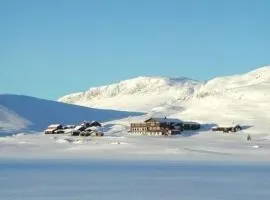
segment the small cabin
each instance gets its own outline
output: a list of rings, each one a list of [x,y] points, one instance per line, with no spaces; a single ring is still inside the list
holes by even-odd
[[[97,121],[93,121],[90,123],[90,127],[94,127],[93,126],[97,127],[101,127],[101,123],[100,123]]]
[[[60,124],[52,124],[48,126],[48,128],[44,131],[46,135],[47,134],[55,134],[64,133],[63,128],[64,127]]]
[[[81,125],[87,128],[88,127],[93,127],[93,126],[97,127],[101,127],[101,123],[97,122],[99,121],[94,121],[88,122],[90,121],[85,121],[81,123]]]
[[[103,136],[104,134],[98,131],[101,126],[100,122],[94,121],[91,122],[85,121],[79,125],[76,126],[73,130],[71,134],[73,136]]]
[[[104,133],[99,131],[93,130],[91,131],[83,131],[78,135],[81,136],[93,136],[100,137],[104,136]]]
[[[65,125],[64,124],[63,129],[74,129],[75,127],[75,125]]]
[[[236,125],[220,125],[212,128],[212,131],[221,131],[225,133],[234,132],[236,132],[242,130],[242,127],[238,124]]]

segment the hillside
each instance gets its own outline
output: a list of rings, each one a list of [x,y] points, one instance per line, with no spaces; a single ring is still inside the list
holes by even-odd
[[[194,92],[201,84],[197,81],[185,78],[177,78],[155,77],[138,77],[133,79],[122,81],[118,83],[105,86],[91,88],[84,92],[76,93],[62,97],[58,100],[61,102],[92,107],[99,108],[111,108],[119,110],[140,111],[149,112],[154,107],[163,106],[169,103],[169,104],[175,101],[180,101],[184,103],[193,96]]]
[[[218,77],[211,80],[205,83],[196,93],[197,97],[214,96],[219,95],[223,96],[225,95],[237,98],[243,98],[251,100],[263,98],[269,95],[264,91],[260,91],[262,90],[257,91],[258,88],[263,90],[263,88],[268,89],[270,81],[270,67],[263,67],[242,75],[227,76],[223,77]],[[256,95],[250,95],[250,92],[255,92]]]
[[[204,83],[200,83],[186,78],[175,79],[160,77],[140,77],[115,84],[90,89],[84,92],[66,96],[60,99],[71,104],[66,104],[17,95],[0,95],[0,127],[10,130],[26,130],[24,133],[9,137],[0,137],[0,157],[12,157],[19,158],[23,157],[38,158],[42,157],[57,158],[77,158],[140,159],[158,159],[195,160],[216,160],[221,161],[230,160],[237,161],[241,160],[269,162],[270,142],[270,93],[270,67],[263,67],[245,74],[215,78]],[[189,121],[201,122],[201,129],[194,131],[184,131],[179,135],[170,137],[136,136],[128,132],[130,123],[142,121],[151,116],[171,117]],[[92,120],[94,115],[95,120],[104,121],[102,129],[105,137],[76,137],[64,134],[63,135],[27,134],[29,130],[41,130],[50,123],[62,122],[68,124],[87,119]],[[236,133],[226,133],[210,131],[215,124],[233,124],[239,123],[243,129]],[[119,111],[89,108],[74,105],[70,103],[113,109],[130,110],[128,111]],[[146,111],[147,115],[142,114],[134,111]],[[251,135],[252,141],[247,141],[247,135]]]
[[[193,120],[209,123],[228,123],[239,122],[262,126],[266,132],[269,126],[265,124],[265,121],[270,121],[270,67],[262,67],[245,74],[221,77],[215,78],[204,83],[185,78],[144,77],[139,77],[134,79],[123,81],[119,83],[101,87],[91,88],[87,91],[68,95],[59,99],[59,101],[80,105],[90,106],[100,108],[106,108],[137,111],[144,111],[149,113],[149,115],[162,116],[171,116],[178,117],[182,119]]]
[[[0,132],[28,131],[40,131],[46,128],[49,124],[54,123],[58,123],[71,124],[78,123],[84,120],[97,120],[102,122],[124,118],[130,116],[138,115],[141,113],[117,111],[113,110],[96,109],[73,105],[52,101],[26,96],[16,95],[0,95]]]

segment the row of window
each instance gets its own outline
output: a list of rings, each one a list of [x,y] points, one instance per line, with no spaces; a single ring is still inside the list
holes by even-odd
[[[149,130],[151,131],[158,130],[156,131],[160,130],[160,127],[147,127],[149,128],[145,127],[141,127],[139,128],[132,128],[133,131],[145,131]]]
[[[135,126],[142,127],[147,125],[144,123],[135,123],[131,124],[131,126]]]
[[[131,130],[136,131],[147,131],[147,128],[134,128]]]

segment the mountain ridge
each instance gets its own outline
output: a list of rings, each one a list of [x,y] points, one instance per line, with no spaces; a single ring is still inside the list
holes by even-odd
[[[187,84],[195,84],[199,83],[198,81],[186,78],[187,77],[173,77],[155,76],[151,77],[143,76],[138,76],[138,77],[126,80],[121,81],[118,83],[114,83],[112,84],[89,88],[87,91],[83,92],[79,92],[64,96],[59,99],[59,101],[63,101],[69,97],[79,96],[83,96],[87,95],[89,99],[90,98],[93,98],[98,96],[109,97],[113,97],[121,93],[122,94],[134,94],[142,92],[153,92],[157,91],[154,89],[162,90],[166,90],[170,86],[175,87]]]
[[[228,120],[240,121],[245,123],[245,119],[254,124],[260,124],[260,120],[266,121],[270,121],[270,66],[260,68],[241,75],[218,77],[204,83],[183,77],[177,78],[159,77],[140,77],[105,86],[91,88],[87,91],[79,93],[75,93],[67,96],[71,102],[58,102],[20,95],[0,94],[0,124],[1,130],[5,129],[24,130],[41,130],[50,123],[75,123],[80,120],[91,119],[107,121],[128,117],[141,113],[147,113],[148,116],[170,116],[182,119],[202,121],[211,123],[214,119],[217,122],[228,122]]]
[[[184,77],[174,77],[154,76],[152,77],[140,76],[136,78],[125,80],[118,83],[97,87],[91,88],[83,92],[66,95],[58,99],[58,101],[73,104],[101,108],[111,108],[123,110],[133,110],[132,105],[133,98],[136,99],[137,103],[143,104],[148,103],[149,105],[151,101],[159,101],[160,97],[165,100],[153,104],[153,108],[157,107],[169,101],[179,100],[182,104],[186,104],[187,101],[198,98],[202,98],[211,95],[218,95],[222,96],[226,95],[230,95],[230,91],[236,92],[240,88],[253,87],[257,85],[267,85],[270,80],[270,65],[250,71],[248,73],[229,76],[216,77],[208,81],[202,82]],[[123,106],[117,105],[117,103],[122,98],[126,98],[126,103],[122,102]],[[147,109],[142,106],[142,111],[148,111],[152,109]],[[149,101],[144,101],[143,98],[149,98]],[[131,106],[125,106],[125,104],[129,104],[129,100]],[[110,101],[116,102],[115,105],[113,102],[110,106]],[[139,106],[135,106],[136,110]]]

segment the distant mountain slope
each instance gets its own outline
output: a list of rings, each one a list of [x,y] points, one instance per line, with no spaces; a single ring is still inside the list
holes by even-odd
[[[72,124],[80,122],[83,120],[90,120],[107,121],[119,119],[124,118],[130,116],[140,115],[140,113],[109,110],[96,109],[61,103],[27,96],[15,95],[0,95],[0,131],[9,131],[28,130],[39,131],[44,129],[49,124],[53,123],[57,123]]]
[[[9,110],[5,107],[1,105],[0,106],[0,132],[4,130],[13,130],[14,128],[17,129],[23,129],[32,124],[31,123],[31,122],[25,119],[14,112]]]
[[[187,78],[177,78],[155,77],[138,77],[133,79],[122,81],[116,84],[105,86],[91,88],[87,91],[73,94],[65,96],[59,99],[60,102],[62,102],[80,105],[101,108],[111,108],[123,110],[142,111],[149,111],[149,109],[178,100],[184,102],[193,96],[195,90],[201,86],[201,83]]]
[[[201,97],[209,95],[230,95],[233,93],[237,93],[242,96],[239,92],[244,89],[248,89],[251,93],[251,91],[255,91],[256,93],[257,88],[259,88],[267,86],[270,82],[270,67],[264,67],[252,71],[248,73],[241,75],[228,76],[215,78],[207,82],[197,91],[196,96]],[[263,91],[259,90],[257,91],[261,92]],[[259,93],[256,94],[259,95]]]
[[[270,66],[257,69],[242,75],[238,75],[219,77],[215,78],[204,83],[202,83],[185,78],[173,79],[161,77],[139,77],[134,79],[123,81],[117,84],[99,87],[95,88],[91,88],[85,92],[69,95],[59,99],[61,101],[81,105],[97,107],[98,108],[108,108],[124,110],[141,111],[147,112],[151,116],[170,116],[188,120],[195,120],[210,123],[232,123],[234,122],[265,127],[260,130],[269,130],[270,112]]]
[[[207,82],[194,93],[194,97],[192,99],[182,112],[179,111],[174,113],[174,117],[193,119],[210,122],[221,123],[238,123],[260,127],[260,130],[265,133],[269,133],[270,109],[270,67],[263,67],[242,75],[229,76],[216,78]]]
[[[93,107],[100,108],[107,108],[125,110],[151,112],[151,111],[168,109],[174,106],[173,110],[175,110],[189,107],[190,103],[204,98],[208,96],[217,97],[222,101],[222,98],[243,99],[255,101],[269,98],[270,67],[263,67],[242,75],[238,75],[215,78],[209,81],[202,83],[186,78],[145,77],[140,77],[128,80],[122,81],[116,84],[105,86],[91,88],[84,92],[76,93],[62,97],[58,100],[62,102]]]

